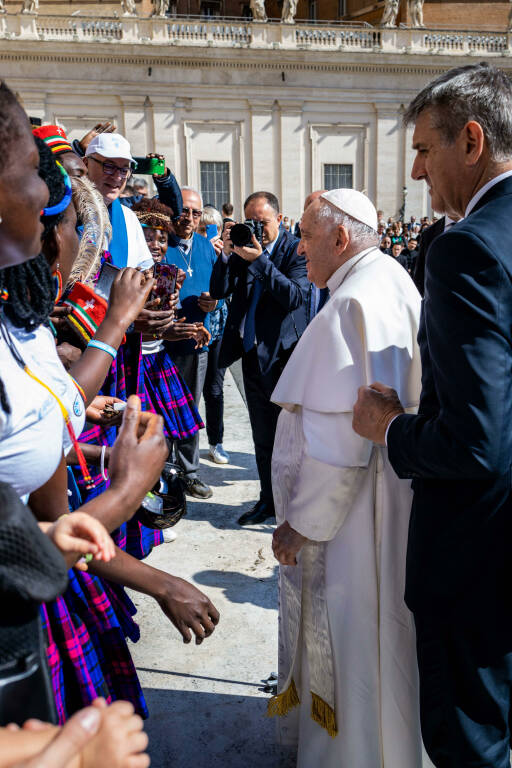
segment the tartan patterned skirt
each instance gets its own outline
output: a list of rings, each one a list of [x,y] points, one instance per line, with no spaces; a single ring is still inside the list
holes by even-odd
[[[117,357],[113,362],[106,380],[98,394],[126,400],[129,394],[137,394],[145,403],[144,386],[144,372],[140,357],[140,336],[137,343],[125,344],[119,348]],[[163,542],[163,533],[158,530],[152,530],[142,525],[135,516],[111,534],[117,546],[138,559],[142,559],[148,556],[153,548]],[[101,445],[112,446],[117,436],[117,428],[90,424],[79,437],[80,442]],[[95,467],[88,467],[96,487],[91,490],[86,490],[79,467],[74,467],[73,472],[84,503],[100,495],[109,487],[109,481],[104,479]]]
[[[144,373],[143,386],[141,397],[143,410],[149,411],[162,415],[164,420],[164,430],[167,438],[174,440],[180,440],[189,438],[205,427],[203,423],[192,396],[188,388],[165,348],[154,354],[142,355],[141,367]]]
[[[69,585],[64,595],[41,607],[41,618],[47,642],[47,659],[53,687],[59,723],[63,724],[72,714],[101,695],[109,703],[117,699],[130,700],[138,714],[145,718],[148,714],[146,703],[128,647],[126,637],[134,641],[139,640],[139,630],[132,617],[136,609],[122,588],[111,585],[92,575],[70,569],[69,574]]]

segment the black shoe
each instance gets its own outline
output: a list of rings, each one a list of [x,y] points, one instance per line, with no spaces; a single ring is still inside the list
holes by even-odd
[[[187,495],[197,498],[203,499],[207,499],[212,497],[213,493],[212,489],[196,477],[197,478],[185,478],[185,491]]]
[[[256,505],[241,516],[238,520],[239,525],[243,526],[261,523],[275,516],[275,511],[273,505],[270,505],[266,502],[259,500]]]

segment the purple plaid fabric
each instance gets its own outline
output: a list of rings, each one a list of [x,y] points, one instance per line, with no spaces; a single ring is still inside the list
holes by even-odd
[[[98,696],[103,696],[109,702],[119,699],[130,700],[141,717],[147,717],[148,711],[126,640],[127,635],[136,640],[139,634],[137,626],[130,617],[131,610],[128,604],[123,607],[124,598],[119,592],[116,596],[116,605],[122,616],[122,624],[114,609],[110,598],[116,588],[110,585],[106,590],[101,579],[86,573],[70,570],[68,587],[64,595],[43,606],[41,612],[43,626],[47,636],[47,656],[54,691],[59,722],[62,723],[77,710],[89,704]]]
[[[108,375],[99,393],[100,394],[126,400],[129,394],[136,393],[144,403],[144,372],[141,359],[140,335],[132,335],[128,342],[120,347],[116,358],[113,362]],[[138,559],[144,559],[155,547],[163,542],[163,532],[149,529],[144,526],[134,517],[111,534],[116,545]],[[113,427],[106,428],[96,425],[90,425],[79,437],[80,442],[112,446],[117,436],[117,428]],[[96,487],[90,491],[85,488],[79,467],[74,467],[73,471],[84,503],[98,496],[108,488],[110,482],[104,480],[95,467],[89,467]]]
[[[143,382],[142,409],[160,414],[164,419],[164,428],[167,437],[176,440],[185,439],[191,437],[204,427],[191,393],[165,348],[159,352],[151,355],[142,355]]]

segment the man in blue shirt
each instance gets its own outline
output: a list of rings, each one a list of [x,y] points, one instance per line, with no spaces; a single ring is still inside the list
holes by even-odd
[[[186,187],[182,187],[183,207],[181,216],[174,224],[176,235],[169,235],[169,247],[166,254],[166,262],[175,265],[186,272],[186,277],[180,292],[181,309],[178,314],[186,318],[188,322],[202,322],[209,331],[209,313],[215,309],[217,301],[209,296],[210,277],[216,258],[215,252],[209,240],[197,233],[203,206],[201,196],[197,191]],[[190,390],[197,405],[199,405],[206,375],[208,347],[196,349],[194,340],[169,342],[169,350],[173,360]],[[185,473],[187,494],[204,499],[212,497],[212,489],[198,478],[199,460],[199,433],[179,443],[177,449],[177,458]]]

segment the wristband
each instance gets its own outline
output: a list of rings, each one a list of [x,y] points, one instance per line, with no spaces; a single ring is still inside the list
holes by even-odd
[[[87,347],[91,347],[96,348],[109,354],[115,360],[117,356],[117,350],[111,346],[101,341],[94,339],[92,339],[88,342]]]
[[[105,471],[105,461],[106,445],[103,445],[102,448],[101,452],[100,465],[100,472],[102,476],[105,481],[108,481],[108,476]]]

